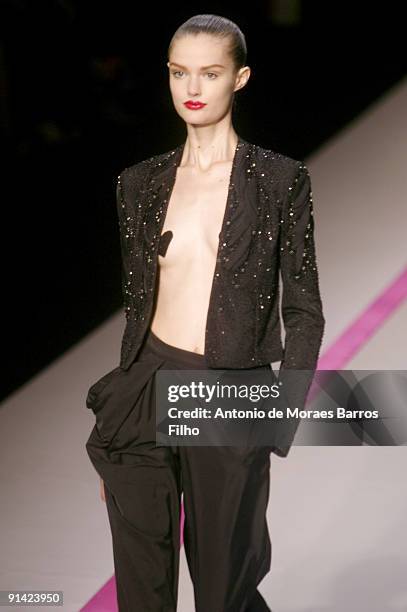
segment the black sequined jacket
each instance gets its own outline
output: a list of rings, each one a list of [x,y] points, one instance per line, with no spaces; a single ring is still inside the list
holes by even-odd
[[[205,351],[207,365],[211,368],[249,368],[281,360],[280,373],[285,369],[315,370],[325,324],[320,296],[314,239],[313,207],[310,175],[305,163],[250,143],[239,136],[231,171],[228,195],[221,231],[206,324]],[[126,324],[121,345],[120,368],[128,369],[138,354],[152,316],[157,277],[159,244],[167,208],[184,148],[182,144],[168,152],[151,157],[121,171],[117,185],[117,205],[122,255],[122,283]],[[285,333],[284,349],[282,345],[279,306],[279,275],[281,275],[281,312]]]

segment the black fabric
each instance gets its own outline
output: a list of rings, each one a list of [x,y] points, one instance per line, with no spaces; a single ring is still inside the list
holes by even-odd
[[[266,519],[270,485],[270,450],[264,447],[247,449],[243,447],[183,447],[155,446],[155,374],[158,369],[206,369],[204,356],[166,344],[150,330],[138,358],[128,370],[115,369],[96,383],[88,396],[88,402],[96,417],[96,423],[86,444],[86,449],[93,465],[105,484],[107,510],[111,529],[119,612],[176,612],[178,592],[181,493],[185,509],[184,544],[189,568],[194,587],[196,612],[269,612],[269,608],[256,588],[271,568],[271,544]]]
[[[160,238],[159,247],[159,255],[165,257],[168,247],[173,237],[173,232],[170,230],[168,230],[162,234]]]

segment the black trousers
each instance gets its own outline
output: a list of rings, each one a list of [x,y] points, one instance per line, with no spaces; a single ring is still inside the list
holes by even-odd
[[[180,505],[182,492],[185,513],[184,532],[185,551],[194,590],[196,612],[270,612],[269,608],[256,588],[271,567],[271,545],[266,519],[270,481],[270,452],[266,447],[156,446],[155,390],[154,377],[157,369],[206,369],[204,356],[166,344],[149,329],[142,351],[128,371],[117,368],[97,383],[93,406],[97,419],[86,445],[90,460],[105,483],[106,504],[111,531],[119,612],[177,612],[180,537]]]

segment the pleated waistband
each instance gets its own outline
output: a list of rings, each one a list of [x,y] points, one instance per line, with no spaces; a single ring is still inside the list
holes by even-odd
[[[171,362],[178,363],[186,367],[191,366],[191,368],[207,369],[205,355],[186,350],[167,343],[162,340],[149,328],[146,335],[145,348],[148,350],[152,351],[158,356]]]

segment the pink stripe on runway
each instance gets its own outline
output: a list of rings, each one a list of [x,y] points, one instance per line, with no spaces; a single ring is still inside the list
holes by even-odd
[[[117,612],[117,605],[116,590],[115,575],[113,575],[99,590],[85,606],[80,609],[80,612]]]
[[[328,370],[343,369],[344,367],[379,328],[393,313],[403,302],[407,296],[407,266],[402,272],[361,314],[331,345],[323,354],[318,363],[318,369]]]

